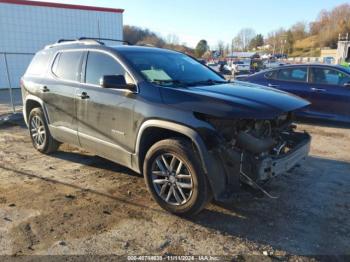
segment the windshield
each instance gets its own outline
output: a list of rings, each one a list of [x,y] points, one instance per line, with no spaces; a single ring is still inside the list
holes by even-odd
[[[156,52],[146,51],[142,52],[138,51],[137,52],[127,51],[128,52],[123,52],[124,58],[128,60],[131,65],[149,82],[167,86],[181,86],[200,85],[224,83],[226,81],[214,72],[209,69],[205,66],[189,56],[180,53],[164,52]]]

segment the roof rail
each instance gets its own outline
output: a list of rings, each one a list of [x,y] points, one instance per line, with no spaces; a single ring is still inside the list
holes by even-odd
[[[75,41],[77,40],[73,39],[59,39],[56,43],[70,42]]]
[[[128,45],[132,45],[127,41],[115,39],[103,38],[85,37],[81,37],[77,39],[59,39],[56,43],[48,45],[44,48],[51,48],[59,45],[63,45],[68,44],[66,45],[77,43],[75,44],[84,43],[89,43],[93,42],[95,44],[101,45],[105,45],[105,43],[100,40],[108,41],[119,42],[124,43]]]
[[[108,41],[119,42],[124,43],[128,45],[131,45],[128,41],[116,39],[104,38],[87,37],[81,37],[77,40],[83,41],[81,40],[96,40],[96,41],[101,43],[104,44],[102,41]]]

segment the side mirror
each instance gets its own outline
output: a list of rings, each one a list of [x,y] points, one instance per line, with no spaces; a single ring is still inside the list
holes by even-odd
[[[350,82],[348,82],[344,83],[345,88],[346,87],[349,87],[350,89]]]
[[[127,84],[124,76],[122,75],[104,75],[100,80],[100,85],[105,88],[118,89],[124,89],[132,91],[136,91],[136,85],[132,84]]]

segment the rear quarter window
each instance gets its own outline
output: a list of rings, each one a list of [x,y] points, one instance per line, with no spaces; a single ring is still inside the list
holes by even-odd
[[[59,53],[55,58],[55,59],[51,69],[53,74],[58,78],[64,80],[77,81],[80,70],[81,60],[83,52],[79,51],[66,51]]]
[[[26,72],[27,75],[33,75],[37,76],[41,75],[45,73],[49,62],[49,54],[46,52],[38,52],[33,58]]]

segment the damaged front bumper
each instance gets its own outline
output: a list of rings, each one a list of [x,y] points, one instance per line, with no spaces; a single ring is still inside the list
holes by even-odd
[[[293,138],[296,142],[296,146],[287,153],[280,156],[274,156],[266,155],[266,156],[257,158],[250,155],[244,155],[243,160],[241,164],[242,169],[241,170],[252,179],[258,183],[266,181],[276,176],[286,173],[307,157],[310,151],[311,139],[310,135],[306,133],[294,133]]]
[[[311,140],[311,136],[306,133],[301,133],[295,132],[291,135],[295,145],[286,153],[278,156],[266,154],[267,155],[257,156],[243,150],[227,149],[220,149],[212,152],[213,156],[213,160],[212,164],[219,176],[215,177],[225,183],[225,186],[219,186],[221,188],[213,189],[214,197],[217,201],[222,201],[224,202],[233,200],[240,194],[241,188],[241,184],[245,183],[259,189],[263,189],[260,186],[274,177],[285,173],[289,171],[308,156],[310,150]],[[225,181],[223,181],[221,175],[225,175]]]

